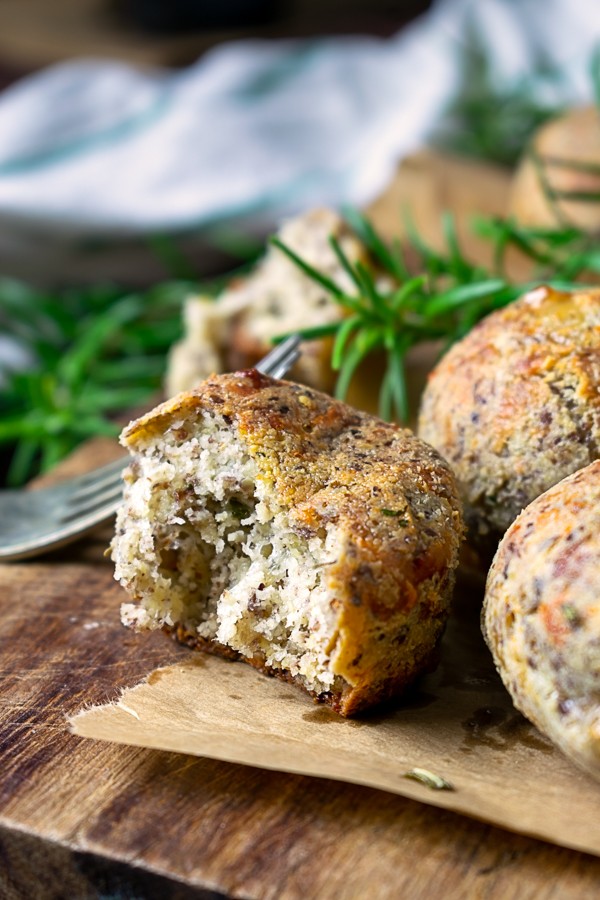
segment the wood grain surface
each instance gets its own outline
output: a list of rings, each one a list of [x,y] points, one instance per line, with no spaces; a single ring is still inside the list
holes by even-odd
[[[0,898],[183,898],[233,897],[256,898],[517,898],[596,898],[600,887],[600,859],[514,835],[447,812],[375,790],[178,755],[79,739],[68,732],[65,717],[87,705],[114,698],[121,687],[132,685],[155,667],[179,660],[189,653],[158,633],[140,638],[121,627],[117,614],[122,592],[113,580],[111,562],[102,555],[110,534],[106,530],[40,561],[0,566],[0,761]],[[112,444],[103,441],[81,451],[63,468],[62,475],[99,464],[115,453]]]

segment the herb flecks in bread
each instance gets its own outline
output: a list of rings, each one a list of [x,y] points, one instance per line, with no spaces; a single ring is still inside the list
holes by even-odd
[[[268,378],[251,371],[209,378],[196,391],[180,395],[128,427],[121,438],[133,456],[112,550],[118,578],[132,599],[123,606],[123,622],[138,629],[164,627],[191,645],[243,659],[264,670],[294,681],[347,716],[395,695],[436,661],[436,650],[446,622],[462,526],[453,474],[436,452],[407,431],[364,414],[313,390]]]
[[[579,765],[600,780],[600,461],[596,461],[557,484],[529,505],[514,522],[500,544],[488,577],[484,606],[483,629],[499,672],[517,708]]]
[[[498,540],[525,506],[554,484],[600,456],[600,290],[583,290],[565,294],[542,286],[503,309],[488,316],[446,354],[431,375],[420,408],[419,435],[438,449],[455,470],[465,505],[465,515],[472,539],[482,547],[487,543],[495,550]]]

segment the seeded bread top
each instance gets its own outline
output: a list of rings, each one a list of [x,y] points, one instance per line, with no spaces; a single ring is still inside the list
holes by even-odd
[[[274,380],[253,370],[229,375],[213,376],[194,391],[181,394],[135,422],[123,432],[122,443],[134,452],[169,429],[179,430],[182,441],[187,435],[186,428],[204,408],[219,414],[238,431],[250,455],[256,458],[262,481],[269,483],[281,503],[294,509],[297,523],[311,530],[333,521],[344,527],[366,551],[371,544],[386,548],[390,563],[406,565],[409,556],[416,574],[424,568],[423,554],[438,556],[448,539],[448,529],[455,533],[460,511],[451,470],[436,451],[407,430],[354,409],[319,392],[288,382]]]
[[[552,485],[600,456],[600,290],[585,290],[565,294],[542,286],[486,318],[447,353],[430,376],[422,402],[418,434],[437,448],[452,465],[464,496],[466,518],[475,538],[491,533],[495,543],[523,508]]]
[[[596,461],[565,479],[540,496],[523,511],[504,536],[488,575],[482,623],[484,634],[502,678],[518,709],[581,765],[600,779],[600,607],[598,589],[600,581],[600,461]]]

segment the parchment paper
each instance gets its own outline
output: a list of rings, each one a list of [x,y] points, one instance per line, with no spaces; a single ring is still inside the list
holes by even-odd
[[[495,671],[478,629],[482,586],[463,579],[458,586],[454,614],[444,640],[441,665],[393,708],[356,720],[345,720],[325,707],[318,706],[297,688],[261,674],[241,663],[233,663],[191,651],[189,663],[158,669],[111,704],[82,711],[70,720],[76,735],[120,743],[205,756],[236,763],[368,785],[472,816],[522,833],[600,855],[600,786],[572,764],[516,712]],[[453,789],[436,789],[405,776],[416,768],[444,779]]]

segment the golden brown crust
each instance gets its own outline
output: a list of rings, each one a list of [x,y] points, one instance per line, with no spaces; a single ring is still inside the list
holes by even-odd
[[[501,676],[517,707],[572,758],[598,778],[600,774],[600,609],[598,587],[600,583],[600,461],[596,461],[553,487],[527,507],[508,530],[499,547],[488,576],[483,614],[483,631]]]
[[[315,702],[329,706],[337,712],[347,717],[357,714],[377,704],[378,706],[396,698],[419,676],[435,669],[439,661],[439,639],[428,651],[427,656],[421,656],[414,659],[409,670],[404,670],[379,681],[376,695],[371,686],[360,695],[347,684],[343,684],[340,691],[324,691],[318,692],[308,689],[303,679],[279,668],[274,668],[266,663],[265,657],[259,653],[251,657],[244,656],[239,652],[218,642],[205,639],[182,625],[172,626],[165,626],[161,629],[174,640],[194,650],[208,653],[233,662],[245,662],[263,674],[296,686],[312,697]],[[438,639],[442,636],[446,618],[445,613],[439,625]]]
[[[446,621],[462,529],[460,508],[452,472],[437,452],[406,430],[378,420],[317,392],[292,383],[275,381],[253,370],[210,378],[195,391],[177,396],[127,428],[122,440],[133,452],[143,448],[145,442],[171,427],[182,428],[205,408],[217,411],[237,430],[251,456],[257,460],[260,479],[269,485],[289,511],[290,522],[300,536],[310,537],[331,523],[343,535],[342,549],[328,570],[328,583],[334,592],[337,621],[330,649],[335,674],[346,683],[341,695],[325,699],[347,716],[393,695],[431,664]]]
[[[419,423],[419,436],[434,445],[455,469],[465,504],[465,515],[474,540],[484,543],[487,537],[495,544],[522,508],[562,478],[600,456],[600,291],[596,290],[568,294],[542,287],[486,318],[469,335],[451,349],[432,373],[422,401]]]

